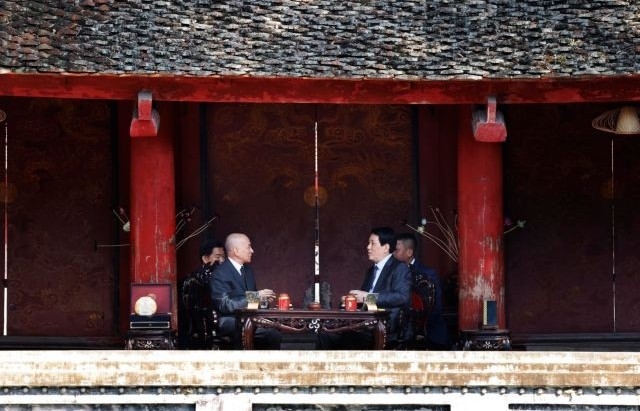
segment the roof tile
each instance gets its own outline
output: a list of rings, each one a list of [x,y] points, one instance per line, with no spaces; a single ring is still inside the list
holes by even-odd
[[[121,74],[152,73],[205,76],[254,76],[451,79],[456,78],[525,78],[633,74],[640,73],[640,3],[635,0],[567,0],[563,2],[531,0],[493,0],[490,5],[484,0],[351,0],[317,0],[311,3],[287,0],[118,0],[70,0],[54,2],[46,0],[6,0],[0,4],[0,70],[27,72],[100,72]]]

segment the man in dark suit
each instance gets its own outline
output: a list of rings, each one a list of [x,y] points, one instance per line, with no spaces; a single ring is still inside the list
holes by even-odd
[[[209,240],[205,240],[205,242],[201,245],[200,250],[200,255],[203,266],[208,264],[213,265],[223,263],[226,257],[224,245],[219,241]]]
[[[435,285],[435,301],[433,307],[425,321],[423,333],[425,338],[428,349],[438,350],[449,349],[451,345],[446,323],[442,314],[443,307],[442,296],[442,287],[440,278],[435,269],[428,267],[421,263],[415,258],[416,254],[417,242],[415,235],[408,233],[402,233],[397,236],[397,242],[394,257],[408,265],[411,269],[412,277],[423,276],[430,280]]]
[[[215,267],[225,260],[224,244],[208,239],[200,246],[200,257],[202,265],[185,279],[180,286],[180,300],[181,304],[179,312],[180,316],[179,322],[180,326],[179,336],[180,340],[180,346],[188,349],[203,348],[210,348],[208,344],[211,340],[208,336],[210,332],[209,326],[212,322],[211,307],[212,309],[210,286],[211,277]]]
[[[248,303],[245,295],[245,291],[258,291],[261,299],[265,298],[271,302],[275,300],[274,290],[266,289],[257,290],[254,273],[249,265],[252,259],[253,251],[250,240],[245,234],[233,233],[228,236],[225,242],[225,247],[228,258],[215,269],[211,278],[211,294],[214,306],[220,316],[218,328],[220,335],[233,335],[236,348],[240,348],[240,339],[236,329],[234,310],[241,308],[246,308]],[[254,340],[257,348],[266,349],[280,349],[281,334],[275,329],[258,327],[255,332]]]
[[[409,267],[393,257],[392,253],[395,249],[396,243],[395,231],[388,227],[373,228],[370,234],[367,246],[368,259],[375,264],[368,269],[360,290],[352,290],[348,293],[355,295],[359,303],[363,301],[368,293],[378,293],[377,306],[390,311],[390,317],[387,338],[387,345],[393,346],[398,336],[400,312],[410,304],[411,278]],[[324,333],[319,335],[318,348],[323,349],[367,349],[371,347],[373,342],[373,332],[369,331],[347,332],[339,334]]]

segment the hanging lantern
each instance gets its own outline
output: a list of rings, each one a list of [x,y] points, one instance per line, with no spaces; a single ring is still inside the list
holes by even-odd
[[[610,133],[623,135],[636,134],[640,134],[640,109],[630,106],[622,106],[624,107],[608,111],[595,118],[592,122],[592,126],[596,129]]]

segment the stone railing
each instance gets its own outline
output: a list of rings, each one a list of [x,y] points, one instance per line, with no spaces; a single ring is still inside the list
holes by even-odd
[[[470,352],[360,351],[119,351],[0,351],[0,405],[0,410],[32,409],[36,405],[60,407],[55,409],[104,409],[126,405],[128,410],[142,409],[173,410],[187,409],[225,411],[272,410],[309,410],[334,409],[339,405],[366,410],[460,410],[476,409],[499,410],[522,409],[533,410],[564,409],[569,406],[587,407],[640,407],[640,353],[562,352]]]

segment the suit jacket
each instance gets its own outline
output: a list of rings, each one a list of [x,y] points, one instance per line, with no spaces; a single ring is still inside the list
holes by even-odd
[[[394,334],[398,332],[400,311],[407,308],[410,303],[412,283],[412,279],[409,267],[392,256],[385,264],[373,290],[374,293],[378,293],[377,306],[390,310],[390,321],[389,330],[392,339]],[[373,265],[367,272],[361,290],[369,290],[374,278]]]
[[[248,265],[245,265],[244,276],[241,276],[229,259],[227,259],[215,269],[210,279],[211,297],[213,305],[219,315],[219,328],[222,334],[232,333],[235,329],[235,324],[234,309],[247,308],[247,300],[245,295],[245,291],[257,291],[254,273]]]
[[[425,338],[430,342],[437,345],[444,346],[450,345],[450,341],[447,326],[443,316],[442,315],[443,304],[442,299],[442,285],[441,280],[435,269],[428,267],[416,260],[414,261],[412,274],[422,274],[431,280],[435,285],[435,302],[432,310],[427,319],[425,330]]]

